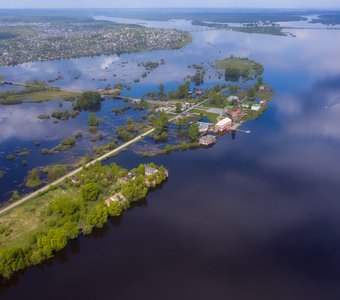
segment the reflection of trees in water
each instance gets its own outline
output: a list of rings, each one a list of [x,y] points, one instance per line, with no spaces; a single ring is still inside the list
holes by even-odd
[[[89,112],[96,112],[100,111],[102,106],[101,102],[99,102],[97,103],[89,109]]]
[[[109,219],[109,223],[106,223],[103,228],[94,228],[92,234],[86,237],[82,236],[70,241],[67,247],[58,252],[54,253],[54,257],[42,263],[35,267],[41,270],[47,268],[52,268],[56,260],[62,264],[68,263],[71,256],[81,254],[81,245],[80,241],[88,238],[101,239],[107,236],[111,229],[120,229],[122,221],[122,217],[115,217]],[[28,269],[16,273],[8,280],[0,281],[0,293],[6,292],[10,288],[17,285],[19,281]],[[148,208],[148,202],[146,198],[143,199],[132,203],[130,208],[126,212],[127,214],[131,211],[136,208]],[[161,186],[155,188],[155,190],[161,189],[163,185],[159,185]]]

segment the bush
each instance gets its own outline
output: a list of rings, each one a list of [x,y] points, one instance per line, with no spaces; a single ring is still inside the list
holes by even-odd
[[[6,158],[8,161],[12,161],[15,160],[15,156],[12,154],[10,154],[6,156]]]
[[[86,223],[91,226],[95,227],[102,228],[107,221],[108,217],[108,212],[106,207],[102,205],[98,205],[90,211],[86,218]]]
[[[77,99],[74,105],[74,110],[80,110],[78,111],[84,110],[88,110],[95,107],[99,104],[102,99],[100,93],[95,91],[87,91],[89,92],[85,92],[78,98]]]
[[[109,207],[108,208],[108,212],[109,216],[114,217],[118,217],[122,214],[123,210],[123,208],[121,204],[117,201],[112,201],[114,202],[111,202]]]
[[[98,184],[94,183],[89,183],[83,186],[82,185],[80,192],[83,200],[86,201],[95,201],[98,199],[99,193],[99,189]]]
[[[40,185],[41,183],[40,176],[39,178],[39,173],[38,169],[32,169],[32,170],[29,174],[27,178],[26,185],[26,186],[30,188],[34,188]]]

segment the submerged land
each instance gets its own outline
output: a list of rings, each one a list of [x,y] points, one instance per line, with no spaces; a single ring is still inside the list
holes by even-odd
[[[151,133],[152,143],[136,150],[140,154],[148,156],[199,147],[203,136],[207,134],[235,130],[246,121],[259,117],[266,109],[273,95],[270,86],[264,83],[261,76],[264,70],[262,65],[247,58],[232,56],[215,62],[212,67],[218,76],[223,76],[227,83],[203,90],[197,87],[192,88],[191,84],[199,85],[206,75],[203,67],[194,66],[196,74],[175,90],[164,93],[164,87],[160,84],[158,93],[149,93],[141,99],[113,96],[111,101],[115,101],[116,97],[125,99],[127,105],[112,110],[112,114],[117,115],[123,114],[127,110],[134,110],[146,113],[140,121],[135,121],[128,117],[126,124],[115,129],[115,138],[109,142],[98,147],[93,147],[92,154],[86,154],[85,162],[110,152],[141,135],[146,136],[145,132]],[[42,82],[34,82],[22,89],[0,93],[0,103],[10,105],[28,102],[35,103],[63,97],[72,103],[71,110],[60,107],[49,114],[41,114],[36,117],[42,121],[56,124],[75,118],[83,111],[95,110],[106,98],[106,89],[81,93],[68,92],[49,86]],[[95,113],[90,113],[88,119],[88,129],[89,135],[82,131],[78,131],[62,140],[52,148],[40,147],[40,141],[36,141],[34,146],[38,147],[42,156],[53,155],[63,152],[67,152],[85,139],[93,143],[104,138],[99,128],[101,123],[106,123],[105,119],[99,119]],[[47,170],[41,168],[30,170],[25,180],[25,186],[34,189],[51,182],[46,174],[54,172],[54,168]],[[29,165],[31,150],[24,147],[6,155],[7,160],[15,162],[20,161],[23,166]],[[222,130],[216,130],[216,124],[223,120],[227,121],[228,126]],[[18,191],[13,191],[11,199],[15,201],[18,197]],[[60,177],[66,174],[67,167],[63,172],[56,171]],[[78,167],[82,160],[80,158],[73,168]],[[7,173],[3,170],[0,177],[5,177]],[[251,85],[241,86],[251,81]]]
[[[63,102],[59,102],[59,109],[35,116],[41,122],[56,124],[75,118],[82,112],[88,112],[87,129],[69,135],[52,148],[42,147],[40,141],[33,142],[42,156],[52,156],[62,152],[67,153],[86,139],[93,143],[104,139],[99,125],[108,121],[98,117],[96,113],[104,101],[125,100],[125,105],[111,110],[112,115],[119,116],[129,109],[141,114],[140,120],[127,118],[125,124],[114,128],[114,133],[107,143],[92,147],[90,151],[70,164],[55,164],[31,169],[25,178],[24,186],[34,193],[26,195],[17,190],[13,190],[8,206],[1,210],[0,231],[0,276],[10,278],[15,272],[40,263],[49,258],[67,245],[67,241],[92,232],[93,228],[103,227],[109,217],[118,217],[135,201],[145,198],[148,192],[166,180],[168,174],[165,168],[150,164],[128,171],[114,164],[106,165],[99,162],[141,140],[145,141],[136,152],[145,156],[149,156],[210,146],[226,133],[235,132],[245,122],[258,118],[267,109],[274,92],[262,77],[264,69],[261,64],[248,58],[231,55],[223,59],[217,59],[210,66],[198,63],[187,67],[195,74],[188,75],[176,89],[166,91],[162,83],[157,91],[148,92],[139,99],[128,95],[131,85],[119,83],[81,93],[68,91],[50,85],[61,78],[44,81],[18,82],[6,81],[6,77],[0,77],[1,85],[12,85],[19,88],[0,92],[0,104],[13,105],[59,100],[68,100],[69,109],[62,108]],[[7,17],[0,20],[5,24],[0,41],[0,48],[4,54],[0,60],[1,65],[13,65],[26,62],[99,55],[147,50],[180,48],[191,41],[191,34],[173,29],[158,29],[127,25],[118,25],[111,22],[97,21],[81,18],[26,18],[20,19]],[[29,165],[31,150],[24,148],[5,155],[8,163],[15,163],[20,159],[22,167]],[[148,61],[138,64],[146,70],[140,77],[136,77],[133,83],[137,84],[160,66],[165,64],[165,59],[158,61]],[[226,83],[200,88],[207,76],[223,79]],[[0,180],[6,179],[6,172],[0,169]]]

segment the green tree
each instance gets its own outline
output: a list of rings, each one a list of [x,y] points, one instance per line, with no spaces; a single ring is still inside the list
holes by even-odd
[[[90,113],[88,118],[88,122],[90,126],[97,126],[99,125],[99,121],[95,113]]]
[[[259,76],[261,77],[258,77],[257,81],[258,85],[262,85],[263,83],[263,77]]]
[[[18,191],[16,189],[15,192],[14,190],[10,199],[12,201],[16,201],[20,199],[20,195]]]
[[[82,186],[80,192],[83,200],[86,201],[95,201],[98,199],[99,193],[99,187],[97,183],[89,183],[87,184]]]
[[[71,137],[67,137],[67,138],[61,141],[61,145],[68,147],[72,147],[75,146],[76,142],[76,140],[72,135]]]
[[[191,141],[193,142],[197,140],[199,135],[199,126],[198,124],[194,124],[190,126],[189,131],[189,136]]]
[[[71,221],[64,223],[63,230],[64,228],[65,232],[67,237],[71,239],[77,238],[79,230],[77,222]]]
[[[108,208],[108,214],[112,217],[117,217],[121,215],[123,211],[123,208],[121,204],[117,201],[112,201],[114,202],[111,202],[109,207]]]
[[[38,238],[37,243],[38,247],[42,250],[46,257],[51,257],[53,253],[62,249],[66,247],[67,241],[67,237],[64,229],[58,228],[54,229],[50,229],[47,234],[42,236]]]
[[[41,183],[41,182],[38,169],[34,168],[36,169],[32,169],[32,170],[29,174],[27,178],[26,185],[27,187],[34,188],[40,185]]]
[[[96,91],[90,91],[82,93],[82,95],[76,99],[76,101],[74,105],[74,109],[77,110],[88,110],[95,107],[99,104],[102,99],[100,93]]]
[[[161,99],[164,98],[165,94],[164,84],[160,84],[159,87],[159,96]]]
[[[103,205],[99,205],[94,208],[91,209],[86,218],[86,223],[91,226],[95,227],[102,228],[107,221],[108,217],[108,213],[107,208]]]
[[[255,89],[253,88],[249,88],[247,92],[247,96],[250,98],[256,97],[255,96]]]
[[[242,74],[240,69],[232,67],[229,67],[225,69],[225,81],[231,81],[235,82],[239,80]]]
[[[73,199],[70,199],[66,197],[59,197],[54,200],[47,206],[46,210],[47,214],[56,214],[61,217],[69,216],[73,215],[79,211],[81,210],[81,206],[82,206],[81,202]]]
[[[180,113],[182,109],[182,104],[180,103],[176,103],[176,113]]]
[[[20,248],[11,248],[7,249],[5,248],[0,250],[0,273],[4,278],[8,278],[15,272],[22,269],[26,266],[25,257],[26,254],[24,250]]]
[[[61,177],[67,173],[67,166],[63,165],[53,165],[55,166],[51,166],[44,169],[44,172],[47,173],[47,178],[49,182],[52,182],[56,180]]]

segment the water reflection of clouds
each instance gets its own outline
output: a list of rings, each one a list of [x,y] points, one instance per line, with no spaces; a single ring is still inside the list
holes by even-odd
[[[280,112],[285,116],[284,120],[285,124],[284,128],[292,134],[304,136],[326,138],[331,138],[340,141],[340,76],[333,79],[320,82],[314,85],[309,92],[299,98],[295,96],[278,99],[276,105]]]
[[[294,30],[295,37],[286,37],[266,35],[240,33],[229,31],[209,31],[202,33],[201,37],[204,42],[209,42],[214,44],[226,51],[235,55],[255,57],[267,66],[280,68],[288,70],[299,69],[303,68],[315,76],[330,75],[334,75],[338,73],[340,69],[340,62],[337,55],[340,51],[340,43],[339,32],[335,31],[319,30]]]
[[[16,138],[26,140],[30,140],[38,138],[43,138],[48,134],[50,130],[49,126],[41,126],[42,120],[37,119],[37,115],[46,113],[49,111],[46,109],[39,108],[39,107],[28,109],[18,106],[8,107],[2,107],[0,115],[0,129],[1,127],[0,143],[5,141],[11,138]]]
[[[119,61],[119,57],[117,56],[108,56],[110,57],[106,57],[102,58],[102,62],[100,64],[100,68],[103,70],[107,68],[112,65],[113,62],[115,62]]]
[[[52,140],[61,134],[62,136],[65,132],[70,132],[70,126],[64,126],[64,124],[55,125],[50,121],[41,120],[37,118],[38,115],[43,114],[50,114],[53,109],[57,107],[57,102],[52,104],[49,103],[45,103],[37,105],[24,105],[26,104],[11,106],[2,106],[0,112],[0,129],[1,127],[0,143],[4,143],[11,138],[19,139],[25,141],[32,141],[40,139],[48,140]],[[56,130],[56,126],[58,126],[58,130]]]

